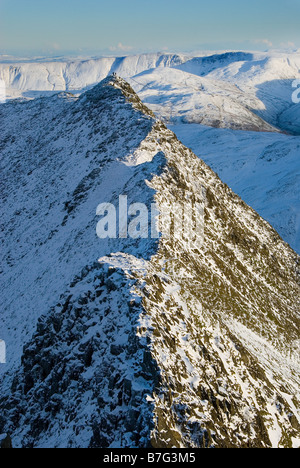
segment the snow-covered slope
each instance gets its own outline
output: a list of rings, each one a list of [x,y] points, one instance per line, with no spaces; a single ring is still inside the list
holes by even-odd
[[[299,253],[300,248],[300,137],[269,133],[257,133],[231,130],[227,129],[217,129],[196,125],[187,125],[177,124],[170,127],[176,134],[181,141],[215,170],[221,178],[225,182],[277,230],[282,237]]]
[[[254,54],[238,52],[239,53],[227,53],[210,57],[199,57],[193,58],[178,66],[179,69],[200,76],[204,76],[210,79],[223,81],[233,83],[248,96],[248,100],[258,98],[262,103],[258,106],[253,108],[259,116],[274,126],[280,125],[280,129],[291,131],[292,129],[284,119],[279,119],[280,114],[293,106],[292,97],[293,90],[292,85],[293,81],[300,78],[300,51],[293,53],[274,52]],[[299,126],[292,130],[299,135],[300,131]]]
[[[296,104],[295,104],[282,112],[279,116],[278,119],[278,123],[280,127],[284,128],[289,132],[293,134],[298,135],[300,134],[300,103]]]
[[[94,85],[109,75],[114,72],[123,77],[128,78],[147,70],[159,67],[171,67],[176,66],[189,58],[183,55],[161,54],[147,54],[117,58],[113,57],[105,57],[96,59],[67,61],[61,60],[52,61],[14,62],[9,63],[0,61],[0,79],[4,80],[6,84],[8,98],[20,96],[29,97],[60,91],[81,92],[86,88]]]
[[[203,77],[199,77],[182,71],[169,68],[161,68],[149,71],[136,76],[129,81],[144,103],[151,108],[160,119],[167,123],[197,123],[213,127],[276,132],[277,129],[268,124],[249,109],[263,107],[262,103],[255,97],[250,98],[233,84]]]
[[[109,97],[114,98],[112,87],[93,104],[97,88],[90,97],[89,92],[78,100],[64,93],[51,98],[44,98],[26,103],[13,102],[3,105],[0,109],[3,132],[1,136],[1,245],[2,298],[6,311],[3,317],[3,337],[8,347],[8,362],[9,368],[21,356],[25,336],[30,336],[33,321],[42,313],[46,313],[54,298],[72,281],[75,274],[111,250],[109,241],[97,239],[96,230],[97,219],[96,210],[98,204],[110,201],[113,193],[121,193],[126,185],[130,203],[132,187],[129,180],[136,186],[138,177],[146,178],[146,170],[153,171],[152,164],[145,165],[139,177],[135,169],[120,163],[148,134],[151,128],[151,117],[135,113],[130,104],[118,103],[117,96],[113,105],[109,105]],[[149,193],[144,183],[142,189],[134,194],[142,200],[147,200]],[[21,299],[23,313],[18,328],[13,325],[18,319],[18,304]],[[147,257],[148,241],[141,241],[141,254]],[[55,273],[49,285],[49,258]],[[114,250],[122,250],[122,240],[116,240]]]
[[[183,145],[142,103],[125,81],[116,77],[110,77],[77,99],[68,94],[21,103],[11,101],[0,108],[4,131],[1,135],[1,289],[2,293],[1,338],[6,340],[8,362],[1,377],[0,433],[11,433],[14,446],[39,447],[243,447],[299,446],[299,258],[274,230],[225,185],[208,166]],[[160,238],[99,240],[96,235],[96,208],[100,202],[117,203],[119,195],[128,195],[129,202],[144,202],[148,208],[155,201],[159,214]],[[204,237],[202,229],[188,236],[185,228],[195,222],[194,205],[203,205]],[[178,213],[187,207],[183,224],[178,223]],[[169,234],[167,227],[170,214],[173,220]]]

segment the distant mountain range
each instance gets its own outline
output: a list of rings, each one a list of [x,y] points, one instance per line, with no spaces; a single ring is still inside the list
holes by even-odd
[[[271,130],[270,125],[289,132],[300,133],[300,114],[298,108],[292,102],[292,82],[300,76],[300,52],[287,54],[271,52],[267,53],[228,52],[209,56],[192,57],[182,54],[150,54],[122,57],[105,57],[97,59],[82,60],[28,61],[12,63],[0,61],[0,78],[6,82],[8,97],[24,96],[28,97],[60,91],[79,92],[93,86],[110,74],[114,72],[127,80],[133,79],[133,86],[149,106],[155,105],[158,111],[174,123],[174,119],[197,123],[208,123],[214,126],[266,131]],[[252,112],[267,122],[263,124]]]

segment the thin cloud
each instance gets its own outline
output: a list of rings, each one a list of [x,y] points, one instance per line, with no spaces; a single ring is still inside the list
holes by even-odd
[[[113,46],[109,47],[109,50],[112,51],[118,51],[127,52],[132,50],[133,48],[132,46],[124,45],[123,43],[119,42],[117,46]]]
[[[273,47],[273,43],[270,40],[266,39],[258,39],[254,41],[256,45],[257,44],[260,44],[265,45],[270,48]]]
[[[288,41],[290,42],[281,43],[280,46],[281,48],[286,49],[296,49],[296,44],[293,42]]]

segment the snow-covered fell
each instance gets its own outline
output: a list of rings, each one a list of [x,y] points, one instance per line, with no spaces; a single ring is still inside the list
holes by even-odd
[[[299,135],[300,131],[300,127],[296,126],[292,129],[284,118],[280,115],[292,107],[293,103],[292,99],[293,89],[292,85],[295,80],[300,78],[300,53],[298,51],[293,53],[276,52],[260,53],[232,53],[218,54],[211,57],[196,57],[178,66],[178,68],[198,76],[204,76],[209,79],[218,80],[234,84],[247,95],[248,99],[256,101],[258,105],[251,107],[258,115],[271,124],[277,126],[283,130],[292,131]]]
[[[235,85],[230,83],[209,78],[197,76],[180,70],[169,68],[157,68],[157,69],[144,72],[134,77],[129,81],[144,103],[152,109],[160,119],[167,123],[196,123],[221,128],[244,129],[244,130],[277,132],[277,130],[250,110],[263,108],[263,104],[254,95],[251,99]]]
[[[41,94],[45,94],[60,91],[81,92],[87,88],[93,86],[111,73],[115,72],[127,80],[147,71],[149,75],[148,81],[153,89],[161,90],[162,76],[154,74],[151,80],[151,72],[162,68],[177,69],[195,77],[202,77],[207,88],[204,92],[207,96],[214,94],[226,96],[231,105],[225,105],[224,114],[230,116],[233,111],[238,118],[242,108],[232,109],[232,101],[236,101],[239,105],[243,104],[242,114],[253,111],[273,126],[280,125],[280,129],[293,131],[299,133],[299,126],[292,129],[284,118],[279,119],[279,116],[292,106],[292,84],[294,80],[300,78],[300,52],[288,53],[270,52],[264,53],[228,52],[211,55],[204,54],[195,57],[184,54],[146,54],[122,57],[107,57],[82,60],[61,60],[15,61],[0,60],[0,79],[5,80],[8,98],[22,96],[26,98],[31,98]],[[189,86],[189,92],[197,102],[202,87],[199,80],[194,84],[190,75],[189,84],[183,83],[183,89]],[[181,87],[185,74],[171,73],[162,77]],[[218,119],[214,119],[216,103],[212,100],[212,121],[216,120],[215,125],[218,125]],[[181,104],[176,101],[176,92],[171,100],[175,103],[175,108]],[[204,106],[202,114],[206,117],[210,109]],[[167,93],[165,101],[170,101]],[[230,117],[228,121],[229,127],[231,123]]]
[[[231,191],[206,164],[181,143],[174,134],[148,110],[125,81],[113,76],[77,98],[67,93],[26,102],[11,101],[0,107],[4,131],[0,138],[1,164],[1,332],[7,346],[7,364],[1,368],[0,434],[10,434],[16,447],[299,447],[299,258],[268,223]],[[159,212],[160,239],[99,239],[96,235],[96,208],[100,202],[116,203],[120,194],[126,194],[130,202],[143,202],[149,208],[154,201]],[[197,230],[188,237],[183,224],[168,233],[166,227],[172,205],[179,210],[204,201],[204,236]],[[188,210],[185,220],[188,225],[194,221],[194,210]]]
[[[182,142],[216,171],[221,178],[225,182],[277,230],[284,240],[288,242],[296,252],[300,252],[300,137],[273,133],[261,133],[210,128],[205,126],[176,124],[169,126]]]
[[[276,133],[282,132],[300,135],[300,105],[293,102],[295,80],[300,79],[300,51],[286,53],[273,51],[264,53],[238,52],[203,53],[192,57],[186,54],[146,54],[123,57],[109,57],[85,59],[25,60],[0,59],[0,77],[6,84],[7,98],[18,97],[29,99],[42,95],[48,96],[61,91],[67,91],[79,95],[113,72],[129,81],[144,103],[155,112],[156,116],[168,124],[176,126],[183,142],[214,167],[218,173],[223,174],[223,169],[234,157],[235,163],[230,165],[226,174],[226,182],[276,228],[283,237],[299,252],[300,248],[298,222],[299,185],[298,180],[300,172],[298,143],[293,137],[277,137]],[[203,127],[193,125],[198,124],[212,127],[255,131],[245,139],[237,133],[232,139],[237,145],[230,144],[230,149],[224,150],[218,147],[218,153],[213,155],[213,146],[210,152],[214,162],[203,146]],[[256,170],[247,171],[256,157],[256,147],[265,147],[269,153],[274,148],[274,154],[264,160],[260,160]],[[227,144],[223,137],[227,132],[219,132],[219,141]],[[275,134],[271,136],[258,135],[261,131]],[[211,129],[212,138],[208,143],[215,139],[216,133]],[[201,144],[194,143],[201,138]],[[249,161],[244,162],[246,154]],[[285,144],[277,144],[280,140]]]
[[[147,54],[117,58],[113,57],[106,57],[95,59],[76,60],[36,61],[13,62],[9,63],[0,61],[0,79],[4,80],[6,84],[8,97],[15,97],[21,95],[25,97],[36,97],[37,95],[51,93],[60,91],[81,92],[88,87],[93,86],[113,72],[125,78],[129,78],[146,70],[161,67],[171,67],[179,65],[188,58],[183,55],[161,54]]]

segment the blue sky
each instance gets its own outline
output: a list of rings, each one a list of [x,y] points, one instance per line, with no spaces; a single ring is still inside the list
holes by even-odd
[[[70,53],[80,54],[89,53],[109,53],[115,55],[121,55],[144,51],[188,51],[204,49],[242,49],[263,50],[273,48],[289,48],[300,47],[300,0],[151,0],[7,0],[0,0],[0,53],[26,53],[30,54],[41,53],[47,55]]]

